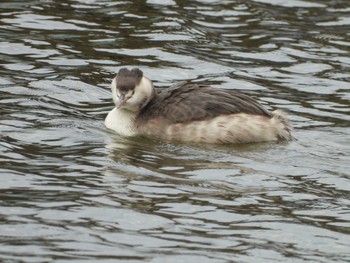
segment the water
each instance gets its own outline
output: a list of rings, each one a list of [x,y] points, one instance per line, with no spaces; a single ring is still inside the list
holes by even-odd
[[[346,0],[331,1],[299,0],[213,1],[151,0],[143,1],[53,0],[1,1],[0,28],[0,223],[0,262],[334,262],[350,262],[350,224],[350,127],[349,101],[350,57],[350,3]],[[239,89],[256,98],[270,108],[279,108],[288,111],[295,130],[296,141],[286,144],[258,144],[235,146],[176,144],[151,140],[123,138],[107,131],[103,124],[104,117],[113,106],[108,83],[122,66],[139,66],[160,89],[181,80],[210,84],[217,88]]]

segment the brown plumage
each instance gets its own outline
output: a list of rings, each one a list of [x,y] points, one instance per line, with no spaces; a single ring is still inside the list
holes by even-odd
[[[217,117],[221,115],[226,115],[238,113],[244,113],[268,117],[272,117],[271,113],[268,111],[260,104],[251,98],[239,92],[232,90],[215,89],[211,87],[182,82],[162,91],[153,98],[140,112],[137,116],[136,121],[139,125],[141,125],[154,118],[161,118],[169,124],[180,123],[187,123],[193,121],[197,121],[206,120]]]
[[[285,140],[291,140],[291,127],[287,118],[282,111],[270,112],[255,100],[237,91],[218,89],[207,86],[185,83],[175,85],[157,94],[151,81],[142,75],[142,71],[135,69],[131,71],[122,68],[112,83],[113,98],[118,106],[108,114],[105,122],[107,127],[123,135],[142,135],[167,140],[215,143],[240,143]]]

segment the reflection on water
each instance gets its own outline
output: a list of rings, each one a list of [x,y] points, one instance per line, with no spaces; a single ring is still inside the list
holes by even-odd
[[[79,0],[51,1],[3,1],[0,16],[0,163],[0,219],[0,262],[85,262],[89,261],[172,262],[347,262],[350,257],[348,249],[350,224],[349,179],[350,164],[349,93],[349,24],[350,5],[347,0],[333,1],[290,0],[218,1],[149,0],[145,1]],[[175,144],[150,140],[123,138],[105,130],[103,118],[113,106],[108,83],[121,66],[139,66],[161,89],[179,80],[213,84],[217,88],[239,89],[257,98],[268,107],[284,109],[289,112],[295,131],[296,141],[288,144],[258,144],[234,146]]]

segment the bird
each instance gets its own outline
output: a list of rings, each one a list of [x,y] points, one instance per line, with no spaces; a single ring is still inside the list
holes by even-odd
[[[270,111],[266,109],[258,102],[249,96],[233,89],[222,89],[204,85],[182,82],[173,85],[158,92],[155,88],[152,81],[138,68],[121,68],[111,83],[112,96],[115,106],[108,114],[105,120],[105,126],[123,136],[141,136],[166,141],[221,144],[229,144],[292,141],[292,127],[285,112],[280,110]]]

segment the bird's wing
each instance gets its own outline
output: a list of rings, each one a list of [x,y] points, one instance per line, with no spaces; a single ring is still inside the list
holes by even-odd
[[[161,118],[169,123],[184,123],[192,121],[204,120],[216,117],[220,115],[226,115],[238,113],[245,113],[270,117],[272,116],[264,107],[253,99],[237,91],[229,90],[216,89],[206,86],[201,86],[194,84],[181,83],[162,91],[153,101],[143,109],[139,115],[139,119],[143,119],[145,121],[155,118]]]

